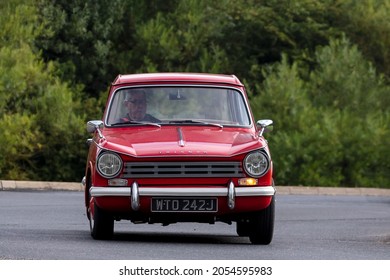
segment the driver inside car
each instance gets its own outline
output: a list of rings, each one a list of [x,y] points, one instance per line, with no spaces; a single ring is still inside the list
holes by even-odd
[[[156,123],[160,122],[160,120],[147,113],[147,105],[146,94],[144,90],[139,89],[135,89],[128,92],[124,101],[124,104],[127,110],[127,114],[121,118],[120,117],[120,122],[129,122],[133,121],[148,122]]]

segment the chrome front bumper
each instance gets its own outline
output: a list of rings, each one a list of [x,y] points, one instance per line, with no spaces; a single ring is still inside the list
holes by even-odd
[[[196,187],[184,188],[160,187],[162,188],[144,187],[139,187],[138,183],[134,182],[130,187],[90,187],[90,195],[93,197],[120,196],[131,197],[131,206],[134,211],[138,210],[140,205],[140,196],[194,196],[198,197],[215,196],[226,196],[228,199],[228,207],[233,210],[235,206],[235,197],[258,196],[271,196],[275,195],[275,188],[272,186],[250,187],[235,187],[231,181],[226,188],[202,188]]]

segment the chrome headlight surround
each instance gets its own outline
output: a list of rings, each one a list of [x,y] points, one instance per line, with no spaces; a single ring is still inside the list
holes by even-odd
[[[256,178],[260,177],[267,173],[270,167],[270,159],[268,155],[265,151],[261,150],[257,150],[248,154],[245,158],[243,162],[243,165],[246,172],[249,175]]]
[[[97,170],[100,175],[106,178],[112,178],[118,175],[120,172],[122,168],[123,162],[121,158],[118,154],[110,152],[104,152],[99,155],[99,156],[96,163]]]

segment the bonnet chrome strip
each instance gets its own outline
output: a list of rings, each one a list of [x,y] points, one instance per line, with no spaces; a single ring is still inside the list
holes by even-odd
[[[179,145],[180,147],[184,147],[185,145],[185,141],[184,141],[182,129],[179,127],[177,129],[179,140]]]

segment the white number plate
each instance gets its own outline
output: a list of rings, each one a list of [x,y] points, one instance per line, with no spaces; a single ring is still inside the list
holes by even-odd
[[[217,198],[152,198],[152,203],[151,208],[152,212],[217,212]]]

